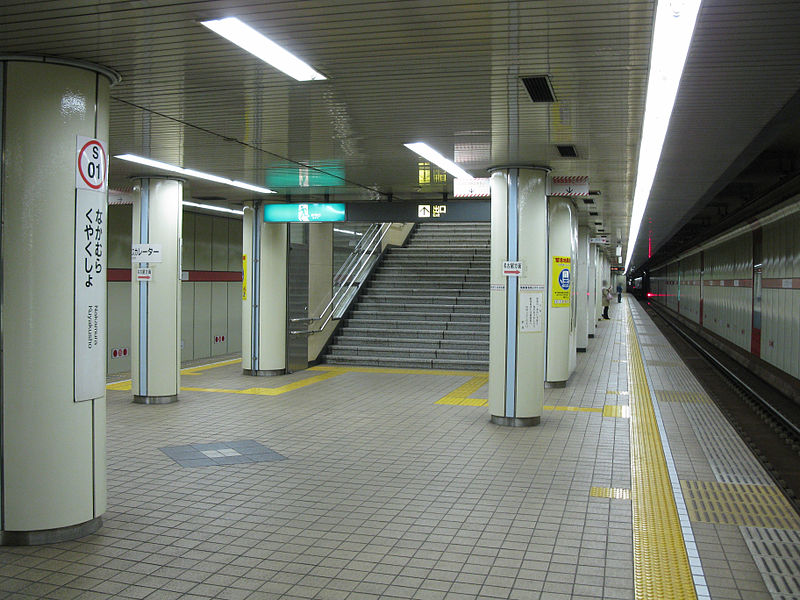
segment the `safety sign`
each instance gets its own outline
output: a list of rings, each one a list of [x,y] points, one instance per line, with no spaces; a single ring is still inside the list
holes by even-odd
[[[148,268],[137,268],[137,281],[152,281],[152,269]]]
[[[107,191],[107,170],[108,160],[105,142],[84,136],[77,136],[76,184],[76,188],[102,192]]]
[[[565,256],[553,256],[552,271],[552,307],[568,307],[570,303],[571,269],[571,257]]]

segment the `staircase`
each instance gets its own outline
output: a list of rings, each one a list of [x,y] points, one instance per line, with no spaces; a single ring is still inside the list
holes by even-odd
[[[488,370],[489,344],[489,281],[490,227],[488,223],[442,224],[424,223],[416,227],[405,247],[389,249],[383,261],[364,288],[359,299],[338,332],[324,360],[329,364],[414,368]]]

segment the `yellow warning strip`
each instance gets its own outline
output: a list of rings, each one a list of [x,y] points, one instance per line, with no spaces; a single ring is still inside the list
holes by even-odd
[[[626,418],[630,418],[630,407],[626,405],[605,405],[602,410],[603,416],[605,417]]]
[[[126,391],[132,389],[132,384],[131,380],[122,381],[111,383],[106,385],[106,390],[121,391]]]
[[[195,367],[191,367],[181,370],[181,374],[186,375],[192,375],[207,370],[219,367],[226,366],[238,363],[241,363],[241,358],[237,359],[233,359],[225,361],[203,365]]]
[[[594,497],[630,500],[631,496],[631,492],[630,489],[620,488],[598,487],[591,487],[589,496]]]
[[[602,413],[604,409],[603,408],[589,407],[561,406],[556,406],[544,405],[542,410],[555,411],[578,412]]]
[[[250,395],[274,396],[289,392],[333,378],[343,374],[336,372],[324,373],[298,381],[278,387],[273,388],[255,387],[242,390],[192,387],[181,387],[181,391],[194,391],[218,393],[226,393]]]
[[[219,367],[226,366],[242,362],[240,357],[239,359],[235,359],[202,365],[195,367],[189,367],[180,371],[181,375],[191,375],[198,374],[203,371]],[[132,389],[132,383],[130,379],[111,383],[106,385],[106,390],[121,391],[128,391]]]
[[[468,381],[437,401],[436,404],[458,405],[477,406],[484,406],[488,405],[488,400],[479,398],[475,399],[469,397],[488,382],[488,375],[481,375],[473,377]]]
[[[635,599],[639,600],[660,598],[679,599],[693,599],[697,598],[660,436],[631,312],[628,306],[627,332],[628,336],[628,368],[630,396],[631,488],[633,533]]]

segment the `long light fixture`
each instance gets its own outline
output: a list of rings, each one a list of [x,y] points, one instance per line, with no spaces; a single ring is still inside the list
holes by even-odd
[[[656,12],[644,117],[632,211],[625,268],[629,266],[653,183],[668,127],[683,69],[692,37],[701,0],[659,0]]]
[[[298,58],[236,17],[230,17],[221,19],[201,21],[201,24],[272,66],[299,81],[320,80],[325,80],[326,77]]]
[[[183,206],[187,206],[199,208],[207,210],[240,215],[244,214],[243,210],[232,209],[224,207],[212,205],[197,203],[189,201],[183,201],[182,204]]]
[[[115,155],[116,158],[175,173],[188,177],[202,179],[251,191],[265,194],[278,193],[273,190],[239,181],[226,178],[203,172],[185,168],[132,154]]]
[[[404,146],[408,148],[455,177],[460,178],[472,179],[473,177],[452,161],[446,158],[427,144],[423,142],[405,143]]]

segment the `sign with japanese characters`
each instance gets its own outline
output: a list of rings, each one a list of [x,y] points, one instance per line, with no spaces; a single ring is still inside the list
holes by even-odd
[[[132,244],[131,259],[132,263],[162,263],[162,248],[161,244]]]
[[[542,324],[543,320],[544,305],[543,300],[543,291],[537,290],[525,290],[520,292],[520,315],[519,326],[520,332],[527,333],[534,332],[542,332],[543,328]]]
[[[105,142],[95,139],[77,135],[76,184],[76,188],[102,192],[107,192],[107,171],[108,159]]]
[[[571,257],[565,256],[553,256],[552,271],[552,307],[570,307],[571,266]]]
[[[105,329],[106,315],[106,193],[78,188],[76,194],[75,232],[74,311],[74,401],[85,401],[103,397],[105,393],[105,371],[106,349]]]

